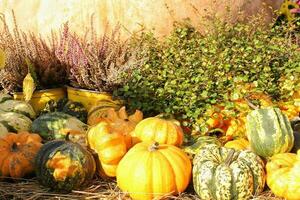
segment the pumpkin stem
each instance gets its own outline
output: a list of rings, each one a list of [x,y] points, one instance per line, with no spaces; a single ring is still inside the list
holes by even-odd
[[[155,151],[159,149],[159,144],[160,143],[157,142],[153,143],[149,148],[150,153],[151,152]]]
[[[65,138],[66,141],[70,141],[70,132],[68,131]]]
[[[18,149],[18,145],[14,142],[11,147],[11,151],[16,152]]]
[[[230,151],[225,161],[224,162],[226,166],[229,166],[233,160],[234,159],[234,155],[235,151],[234,149],[230,149]]]

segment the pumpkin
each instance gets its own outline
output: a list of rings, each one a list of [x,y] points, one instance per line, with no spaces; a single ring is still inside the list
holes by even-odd
[[[32,106],[28,103],[24,101],[14,100],[10,99],[6,99],[9,97],[3,97],[3,101],[0,104],[0,110],[2,111],[9,112],[13,112],[18,113],[30,118],[30,119],[34,119],[36,118],[36,114]]]
[[[300,175],[299,171],[300,167],[300,151],[298,151],[298,154],[289,153],[285,153],[277,154],[270,158],[266,165],[267,177],[267,184],[271,190],[276,196],[284,198],[288,200],[299,200],[300,196]]]
[[[189,184],[191,176],[191,163],[187,155],[180,149],[176,146],[165,144],[143,142],[137,144],[130,149],[120,162],[117,168],[117,184],[122,191],[128,192],[132,199],[141,200],[149,200],[166,195],[175,194],[183,192]]]
[[[69,136],[72,141],[79,142],[83,144],[85,143],[85,133],[88,128],[89,127],[78,119],[70,115],[60,112],[54,112],[52,113],[48,113],[40,116],[36,119],[33,121],[31,130],[34,132],[39,133],[45,140],[62,139],[66,138],[66,134],[70,134]]]
[[[94,125],[100,122],[103,118],[107,116],[107,112],[109,109],[113,109],[117,110],[121,108],[120,102],[111,100],[103,99],[104,100],[100,100],[95,104],[97,105],[92,106],[88,113],[88,119],[87,123],[90,125]]]
[[[3,132],[1,133],[0,134],[1,135],[5,134],[9,132],[17,132],[26,131],[30,131],[32,123],[31,119],[22,114],[17,113],[13,112],[8,112],[0,111],[0,122],[2,129]]]
[[[219,146],[221,146],[221,142],[219,141],[217,137],[209,136],[200,136],[196,138],[195,138],[193,142],[191,142],[183,147],[183,149],[189,156],[193,158],[198,152],[201,148],[208,144],[215,144]]]
[[[297,117],[292,120],[291,121],[291,125],[293,130],[294,138],[294,145],[291,151],[292,153],[296,153],[300,148],[300,125],[299,121],[300,123],[300,118],[298,117]]]
[[[92,179],[96,169],[95,161],[91,153],[77,143],[74,143],[68,140],[55,140],[45,143],[38,153],[35,160],[35,164],[36,174],[39,181],[42,185],[58,191],[63,191],[67,192],[80,187]]]
[[[62,112],[70,115],[77,118],[83,122],[86,123],[87,121],[87,111],[83,104],[79,102],[75,102],[71,101],[66,98],[62,98],[57,101],[52,100],[48,101],[43,109],[42,111],[41,109],[40,115],[41,115],[52,112]]]
[[[100,175],[105,175],[111,177],[116,177],[116,170],[119,162],[125,154],[127,152],[127,148],[124,135],[120,133],[115,131],[115,129],[111,126],[109,122],[103,121],[94,126],[90,128],[87,134],[87,138],[89,147],[98,155],[98,163],[100,167],[98,171]]]
[[[236,150],[247,150],[245,149],[249,148],[249,141],[243,138],[239,138],[228,142],[223,146],[227,148],[232,148]]]
[[[244,200],[249,199],[255,194],[259,194],[264,189],[265,179],[264,165],[260,157],[249,151],[236,151],[236,150],[218,146],[214,144],[209,144],[200,149],[193,161],[193,182],[194,188],[200,199],[211,200],[228,200],[235,199]]]
[[[34,160],[36,156],[38,151],[42,145],[41,141],[42,141],[41,137],[37,134],[33,134],[26,132],[21,132],[17,134],[13,133],[9,133],[5,136],[0,139],[0,177],[7,177],[9,176],[15,178],[21,178],[34,172]]]
[[[8,100],[13,100],[13,97],[11,95],[4,93],[2,92],[4,91],[0,92],[0,103],[2,103]]]
[[[175,123],[171,120],[161,118],[157,117],[151,117],[143,120],[137,124],[134,131],[132,135],[133,137],[136,142],[135,143],[143,141],[148,142],[152,141],[157,142],[160,144],[167,144],[179,146],[183,143],[184,135],[183,136],[183,131],[180,126]]]
[[[294,142],[293,130],[292,129],[289,121],[287,117],[277,108],[267,108],[265,109],[258,109],[254,110],[247,115],[246,127],[246,131],[249,142],[253,151],[258,155],[265,157],[270,157],[276,154],[281,153],[288,152],[292,149]]]

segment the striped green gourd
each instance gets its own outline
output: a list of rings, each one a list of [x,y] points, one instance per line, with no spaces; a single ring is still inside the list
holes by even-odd
[[[279,108],[267,108],[263,109],[258,109],[254,110],[247,115],[246,127],[246,131],[248,139],[250,143],[251,149],[258,155],[265,157],[270,157],[276,154],[280,153],[289,152],[292,148],[294,144],[294,137],[292,128],[288,119],[280,110]]]
[[[260,157],[248,150],[243,151],[235,150],[230,148],[220,147],[214,144],[209,144],[199,150],[193,161],[193,182],[194,188],[200,199],[211,200],[248,200],[255,194],[262,192],[265,184],[265,177],[264,164]]]

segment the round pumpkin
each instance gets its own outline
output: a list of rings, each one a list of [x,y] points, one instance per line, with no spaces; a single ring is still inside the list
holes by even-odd
[[[299,200],[300,194],[300,172],[299,174],[300,166],[300,151],[298,151],[298,154],[291,153],[287,153],[277,154],[270,158],[266,165],[267,175],[267,184],[271,190],[276,196],[285,198],[287,200]]]
[[[95,161],[91,153],[77,143],[74,143],[70,141],[62,140],[54,140],[44,144],[38,153],[35,162],[36,175],[40,183],[45,186],[55,190],[60,191],[68,192],[74,189],[78,188],[92,179],[96,169]]]
[[[270,107],[272,108],[258,109],[254,110],[247,115],[246,127],[246,131],[249,142],[252,150],[258,155],[265,157],[270,157],[276,154],[280,153],[289,152],[292,148],[294,144],[294,137],[292,128],[288,119],[280,110],[281,109]]]
[[[115,109],[117,110],[121,108],[121,105],[119,101],[116,101],[105,99],[101,100],[100,100],[94,105],[89,109],[88,116],[87,124],[93,126],[91,125],[95,125],[100,122],[103,118],[107,116],[107,111],[110,109]]]
[[[209,144],[200,149],[193,161],[193,181],[194,189],[201,199],[227,200],[236,199],[250,199],[254,194],[258,194],[263,191],[265,180],[264,164],[260,157],[249,151],[236,151],[236,150],[218,146],[214,144]]]
[[[239,138],[228,142],[223,146],[227,148],[232,148],[236,150],[244,150],[248,149],[250,144],[249,145],[249,141],[243,138]]]
[[[132,199],[137,200],[149,200],[163,196],[167,194],[176,194],[184,191],[190,182],[191,174],[191,163],[187,155],[182,150],[175,146],[171,145],[154,143],[143,142],[137,144],[129,150],[120,162],[117,169],[117,183],[121,190],[125,192],[128,192]]]
[[[36,156],[38,151],[42,145],[41,141],[42,141],[41,137],[37,134],[34,134],[26,132],[21,132],[17,134],[13,133],[9,133],[0,139],[0,177],[7,177],[9,176],[15,178],[21,178],[33,172],[34,172],[34,160]]]
[[[172,121],[165,119],[164,119],[157,117],[151,117],[143,120],[137,124],[134,131],[132,136],[136,142],[135,143],[143,141],[146,142],[157,142],[160,144],[167,144],[179,146],[183,143],[183,137],[184,139],[183,131],[180,126],[175,123]]]
[[[94,126],[89,129],[87,138],[89,146],[98,156],[98,165],[101,167],[97,170],[101,176],[103,173],[107,176],[112,177],[116,177],[116,170],[119,162],[127,151],[127,146],[125,140],[125,136],[118,132],[116,132],[114,128],[108,122],[104,121]]]

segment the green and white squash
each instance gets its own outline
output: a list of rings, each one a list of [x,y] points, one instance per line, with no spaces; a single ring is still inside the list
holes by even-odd
[[[1,132],[0,135],[5,135],[5,133],[10,132],[11,132],[30,131],[32,123],[31,119],[26,116],[19,113],[12,112],[8,112],[0,111],[0,122],[1,126],[0,130],[4,132]]]
[[[192,139],[186,144],[183,146],[183,150],[192,158],[197,154],[200,149],[206,145],[211,144],[215,144],[219,146],[221,146],[221,142],[219,141],[217,137],[209,136],[199,136],[199,137]]]
[[[39,151],[36,156],[35,163],[36,174],[39,181],[43,186],[49,187],[55,190],[59,191],[68,192],[73,189],[77,189],[92,179],[96,169],[95,161],[91,153],[84,148],[80,145],[69,141],[61,140],[55,140],[46,143]]]
[[[35,119],[36,115],[36,114],[32,106],[28,103],[24,101],[14,100],[7,100],[1,103],[0,104],[0,110],[8,112],[13,112],[22,114],[30,118],[31,119]]]
[[[38,118],[33,121],[32,126],[31,132],[37,133],[41,135],[41,137],[47,140],[60,139],[65,139],[67,135],[68,134],[69,134],[70,140],[75,141],[81,143],[81,142],[85,143],[85,134],[88,128],[89,127],[78,119],[70,115],[60,112],[54,112],[52,113],[47,113],[38,117]]]
[[[3,93],[0,93],[0,103],[2,103],[8,100],[12,100],[13,98],[11,95]]]
[[[236,150],[218,146],[214,144],[209,144],[200,149],[193,161],[193,182],[194,188],[200,199],[211,200],[247,200],[255,194],[262,192],[265,184],[265,177],[264,164],[260,157],[250,151],[238,151]]]
[[[294,137],[292,128],[290,123],[287,117],[281,112],[279,108],[267,108],[265,109],[258,109],[254,110],[247,115],[246,127],[246,131],[248,139],[250,143],[251,149],[258,155],[265,157],[270,157],[276,154],[281,153],[289,152],[292,148],[294,144]]]

